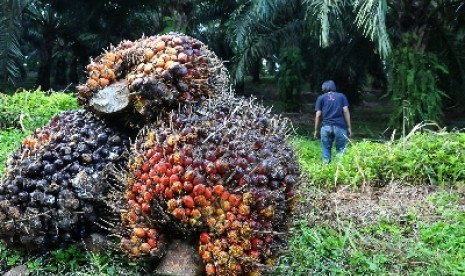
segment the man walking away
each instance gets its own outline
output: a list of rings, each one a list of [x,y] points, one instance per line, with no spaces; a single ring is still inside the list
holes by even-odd
[[[350,114],[348,106],[348,101],[345,95],[336,91],[336,86],[333,80],[327,80],[322,85],[322,94],[317,99],[315,106],[316,115],[315,116],[315,124],[314,137],[317,138],[318,132],[320,129],[320,134],[322,149],[322,154],[323,162],[327,163],[331,162],[331,151],[333,142],[335,141],[336,151],[339,155],[343,153],[348,142],[348,139],[351,135],[351,127]]]

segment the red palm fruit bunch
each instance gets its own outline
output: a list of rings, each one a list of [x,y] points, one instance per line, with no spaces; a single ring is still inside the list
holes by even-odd
[[[164,112],[178,106],[179,104],[195,102],[209,98],[228,90],[229,77],[226,69],[216,54],[200,41],[192,37],[178,33],[168,33],[168,34],[145,37],[135,41],[122,41],[117,47],[112,47],[91,61],[87,68],[87,83],[77,86],[79,102],[87,108],[101,115],[110,115],[116,112],[124,111],[128,113],[124,117],[132,125],[141,126],[138,124],[150,121]]]
[[[289,228],[289,220],[292,210],[295,188],[300,176],[300,170],[293,151],[286,141],[288,128],[287,121],[270,114],[269,110],[246,99],[240,99],[225,95],[197,106],[185,107],[170,114],[168,120],[161,120],[142,129],[136,141],[129,164],[130,176],[125,194],[128,210],[122,217],[127,226],[135,223],[140,227],[164,229],[165,233],[180,233],[184,235],[196,235],[198,242],[198,251],[205,264],[207,275],[229,275],[260,274],[264,267],[271,267],[285,242],[284,236]]]
[[[21,247],[25,246],[34,249],[44,249],[81,240],[93,231],[99,230],[95,223],[105,211],[105,203],[102,199],[112,181],[105,178],[105,169],[108,164],[123,165],[128,161],[122,155],[129,149],[129,140],[128,136],[109,126],[94,116],[82,110],[64,112],[57,115],[46,125],[38,129],[23,141],[22,147],[12,154],[7,163],[5,174],[0,182],[0,239],[12,246]]]

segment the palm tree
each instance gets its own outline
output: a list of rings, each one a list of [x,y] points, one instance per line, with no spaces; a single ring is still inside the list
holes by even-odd
[[[278,0],[274,1],[258,0],[256,1],[235,1],[239,4],[231,14],[227,23],[228,40],[235,54],[233,61],[232,75],[236,82],[242,80],[244,75],[250,72],[262,58],[277,57],[279,63],[279,53],[281,49],[295,46],[300,48],[302,55],[302,59],[306,64],[303,74],[304,78],[312,87],[318,87],[322,81],[328,78],[335,79],[353,102],[357,101],[359,97],[357,91],[360,87],[368,70],[375,68],[376,76],[383,75],[381,61],[373,50],[373,44],[361,34],[353,23],[355,16],[353,12],[347,8],[341,9],[334,15],[327,14],[328,18],[324,19],[314,15],[310,9],[323,9],[322,5],[317,5],[310,1],[298,1]],[[328,25],[331,17],[338,17],[338,24],[329,32]]]
[[[21,75],[21,73],[23,66],[24,57],[20,47],[21,41],[21,23],[22,13],[28,1],[24,0],[5,0],[0,3],[0,84],[8,82],[14,85]],[[0,89],[2,91],[6,88],[2,86]]]

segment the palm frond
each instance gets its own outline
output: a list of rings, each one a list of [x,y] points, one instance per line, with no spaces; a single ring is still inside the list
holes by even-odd
[[[298,38],[297,34],[305,32],[306,23],[300,19],[288,22],[283,26],[278,27],[271,25],[261,25],[262,35],[255,36],[246,41],[245,44],[240,53],[236,54],[234,61],[235,67],[233,71],[236,80],[242,79],[242,78],[257,59],[261,57],[267,57],[277,53],[282,45],[295,45]]]
[[[331,36],[332,24],[336,24],[343,15],[343,11],[347,5],[346,1],[342,0],[304,0],[303,3],[307,6],[306,13],[306,19],[308,23],[315,32],[319,35],[320,39],[320,45],[327,48],[331,43]]]
[[[20,37],[22,28],[21,25],[21,15],[22,11],[26,5],[28,1],[16,0],[5,0],[0,3],[1,8],[0,13],[0,78],[13,84],[20,78],[22,62],[24,58],[20,48]]]
[[[363,1],[357,0],[354,2],[356,13],[355,22],[359,28],[363,29],[363,34],[378,44],[378,49],[381,55],[384,59],[388,55],[391,49],[391,44],[387,30],[386,23],[386,15],[388,7],[386,0],[365,0]]]

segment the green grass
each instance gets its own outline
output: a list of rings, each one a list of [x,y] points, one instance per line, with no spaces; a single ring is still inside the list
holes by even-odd
[[[438,210],[436,221],[432,223],[424,220],[411,213],[406,220],[398,221],[381,221],[368,226],[361,227],[349,221],[337,221],[336,226],[329,226],[324,221],[311,228],[306,220],[297,222],[295,232],[290,242],[290,253],[281,258],[275,275],[424,275],[463,275],[465,271],[465,264],[462,260],[465,256],[465,214],[450,202],[461,196],[456,193],[443,192],[439,194],[441,201],[429,200],[437,205]]]
[[[55,115],[62,111],[74,109],[78,108],[76,100],[73,95],[64,93],[56,93],[49,95],[40,91],[23,91],[9,96],[0,96],[0,176],[4,168],[5,162],[9,154],[14,149],[19,147],[23,139],[32,133],[35,129],[43,126]]]

